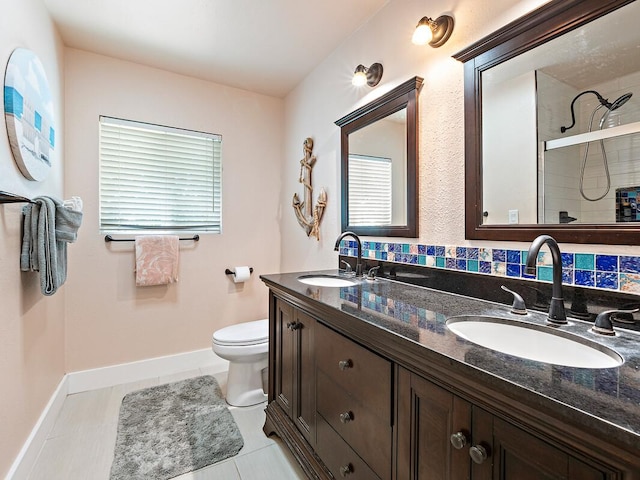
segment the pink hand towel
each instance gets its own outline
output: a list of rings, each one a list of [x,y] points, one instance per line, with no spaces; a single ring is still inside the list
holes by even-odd
[[[172,235],[147,235],[147,236],[135,236],[136,272],[136,286],[143,286],[162,285],[177,282],[178,278],[179,248],[179,237]]]

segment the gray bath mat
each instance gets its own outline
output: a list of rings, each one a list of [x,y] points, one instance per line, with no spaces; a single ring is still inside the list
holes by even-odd
[[[202,376],[181,381],[136,391],[125,396],[121,405],[114,459],[111,469],[111,480],[130,480],[134,479],[165,480],[213,464],[236,454],[243,447],[243,439],[233,418],[223,398],[217,381],[211,376]]]

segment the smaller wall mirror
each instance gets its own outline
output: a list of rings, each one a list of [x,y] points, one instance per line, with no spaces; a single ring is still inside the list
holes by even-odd
[[[415,76],[386,94],[340,119],[335,122],[341,129],[341,231],[352,231],[358,235],[418,237],[418,157],[418,95],[424,79]]]

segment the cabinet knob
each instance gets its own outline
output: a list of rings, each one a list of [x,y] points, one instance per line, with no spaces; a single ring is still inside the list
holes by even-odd
[[[481,445],[475,445],[469,448],[469,454],[472,460],[477,464],[481,464],[488,458],[488,454],[486,449]]]
[[[463,448],[467,445],[467,438],[465,434],[461,431],[451,434],[450,441],[452,445],[455,449],[459,450]]]
[[[347,412],[342,413],[339,415],[340,421],[344,424],[345,424],[353,420],[353,415],[351,411],[347,411]]]
[[[340,474],[344,477],[348,476],[349,475],[353,472],[353,466],[350,464],[346,464],[348,465],[341,466],[340,469]]]
[[[338,365],[339,369],[343,371],[345,370],[353,367],[353,363],[351,359],[345,359],[347,360],[343,360],[339,361]]]
[[[287,329],[292,330],[296,330],[302,328],[302,324],[299,322],[290,322],[286,324]]]

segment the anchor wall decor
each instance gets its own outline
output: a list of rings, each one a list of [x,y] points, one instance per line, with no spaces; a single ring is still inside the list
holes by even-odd
[[[294,192],[292,205],[295,211],[298,222],[306,232],[309,237],[314,236],[318,241],[320,235],[319,228],[327,201],[327,195],[323,187],[319,193],[316,206],[312,209],[312,196],[313,192],[312,183],[312,170],[317,158],[312,154],[313,144],[313,138],[306,138],[303,144],[304,157],[300,161],[300,171],[299,182],[304,185],[304,199],[302,203],[297,194]]]

